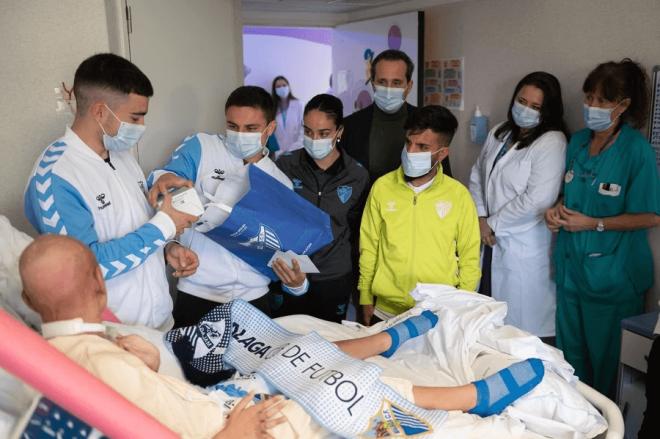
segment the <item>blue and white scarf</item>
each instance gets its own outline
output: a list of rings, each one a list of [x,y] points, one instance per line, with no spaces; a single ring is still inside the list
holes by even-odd
[[[314,332],[303,336],[287,331],[248,303],[237,300],[217,307],[203,317],[198,325],[169,331],[165,337],[179,358],[186,375],[203,373],[210,374],[235,369],[244,374],[256,373],[272,386],[301,405],[321,426],[343,437],[423,437],[438,429],[447,416],[445,411],[421,409],[405,399],[390,387],[380,381],[381,367],[352,358]]]

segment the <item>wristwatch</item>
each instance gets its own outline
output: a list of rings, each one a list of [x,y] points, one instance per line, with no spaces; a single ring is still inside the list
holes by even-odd
[[[601,232],[605,231],[605,226],[603,220],[604,219],[599,219],[597,223],[596,230],[596,231]]]

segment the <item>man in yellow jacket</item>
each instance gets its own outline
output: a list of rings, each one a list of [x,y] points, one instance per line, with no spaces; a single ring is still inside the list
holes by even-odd
[[[359,285],[363,322],[369,324],[403,313],[415,304],[409,293],[418,282],[451,285],[461,289],[475,291],[479,280],[480,236],[476,208],[467,188],[457,181],[439,171],[440,163],[449,153],[449,145],[458,126],[457,120],[446,108],[439,106],[426,106],[411,114],[406,123],[406,144],[403,149],[401,167],[379,178],[372,187],[363,214],[360,231],[360,274]]]

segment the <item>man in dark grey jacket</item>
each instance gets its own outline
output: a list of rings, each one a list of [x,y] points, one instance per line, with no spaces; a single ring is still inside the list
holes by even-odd
[[[375,58],[371,66],[371,81],[374,88],[374,103],[365,108],[350,115],[344,121],[345,128],[342,143],[344,150],[368,169],[372,183],[381,176],[398,168],[401,163],[401,154],[405,141],[405,131],[403,127],[409,114],[417,108],[405,102],[413,84],[412,75],[415,68],[411,60],[404,52],[397,50],[385,50]],[[448,158],[442,161],[443,172],[447,175],[452,176]]]

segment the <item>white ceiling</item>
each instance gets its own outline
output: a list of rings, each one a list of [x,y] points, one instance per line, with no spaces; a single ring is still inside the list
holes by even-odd
[[[247,11],[271,12],[318,13],[348,13],[367,9],[374,8],[400,3],[402,0],[242,0],[242,10]]]

